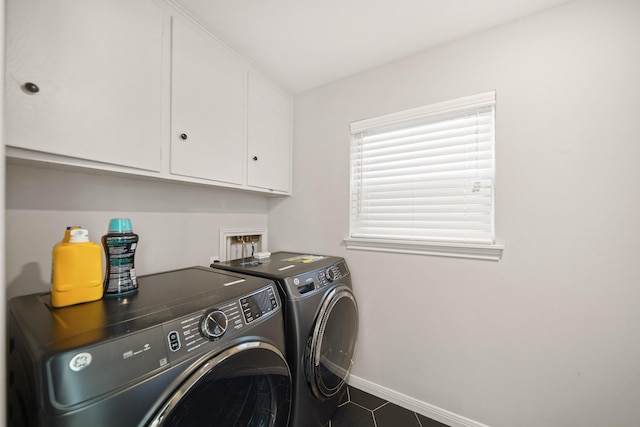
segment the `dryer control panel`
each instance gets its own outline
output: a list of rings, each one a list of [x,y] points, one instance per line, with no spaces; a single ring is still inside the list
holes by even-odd
[[[346,277],[349,273],[347,266],[345,262],[341,261],[321,271],[318,272],[318,277],[320,286],[324,286]]]
[[[293,285],[293,289],[296,289],[299,295],[303,295],[315,290],[320,289],[330,284],[344,279],[349,275],[349,271],[346,262],[340,261],[338,263],[287,279],[285,280],[289,283]]]

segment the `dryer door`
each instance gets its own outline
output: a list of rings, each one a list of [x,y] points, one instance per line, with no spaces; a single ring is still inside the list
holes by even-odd
[[[340,391],[348,376],[352,365],[358,329],[358,311],[354,295],[347,286],[342,285],[331,290],[323,302],[315,324],[313,334],[309,340],[307,366],[308,379],[314,394],[320,400],[332,397]]]
[[[206,426],[233,427],[237,426],[256,427],[286,427],[288,422],[291,402],[291,379],[288,366],[283,355],[275,346],[262,342],[250,342],[238,345],[208,359],[202,363],[176,388],[147,425],[151,427],[162,426]]]

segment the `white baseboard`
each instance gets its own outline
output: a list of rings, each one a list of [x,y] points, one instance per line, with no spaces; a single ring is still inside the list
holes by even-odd
[[[398,405],[405,408],[452,427],[490,427],[488,426],[430,404],[418,400],[398,392],[358,377],[351,375],[348,381],[349,385]]]

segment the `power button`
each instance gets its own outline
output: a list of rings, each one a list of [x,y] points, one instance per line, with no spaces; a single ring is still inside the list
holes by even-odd
[[[174,331],[171,331],[168,335],[168,340],[169,346],[171,351],[175,352],[179,350],[181,346],[181,345],[178,332]]]

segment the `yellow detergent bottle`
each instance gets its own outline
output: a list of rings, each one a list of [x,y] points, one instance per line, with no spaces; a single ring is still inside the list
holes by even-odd
[[[99,244],[89,241],[88,230],[79,228],[71,227],[67,229],[69,235],[68,240],[65,232],[65,238],[53,248],[53,267],[51,301],[52,307],[62,307],[101,299],[103,295],[102,276],[102,248]]]

